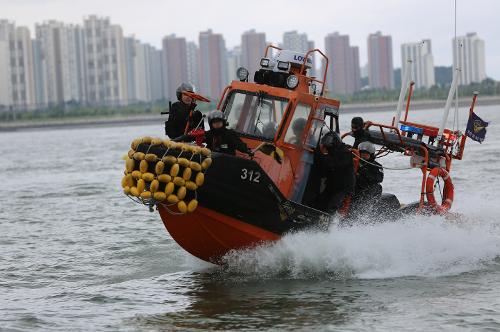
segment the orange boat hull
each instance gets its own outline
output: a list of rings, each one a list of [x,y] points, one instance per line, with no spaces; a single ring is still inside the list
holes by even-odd
[[[203,260],[217,264],[220,263],[220,258],[231,250],[252,247],[267,241],[274,241],[280,239],[279,235],[241,221],[199,206],[194,213],[179,215],[169,213],[166,208],[159,206],[160,215],[165,226],[172,237],[180,246],[193,255]]]

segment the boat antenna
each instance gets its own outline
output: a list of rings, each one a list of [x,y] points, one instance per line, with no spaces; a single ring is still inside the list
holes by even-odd
[[[454,44],[455,49],[456,59],[456,64],[458,68],[458,53],[459,47],[458,49],[457,30],[457,0],[454,0],[454,28],[455,46]],[[455,92],[455,115],[454,128],[452,129],[458,129],[459,122],[458,124],[459,119],[458,116],[459,116],[458,109],[458,85],[457,88]],[[455,126],[456,123],[456,127]]]

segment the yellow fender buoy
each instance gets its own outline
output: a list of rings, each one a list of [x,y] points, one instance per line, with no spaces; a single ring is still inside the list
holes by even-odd
[[[199,187],[203,185],[204,181],[204,174],[201,172],[200,172],[196,175],[195,182],[198,187]]]
[[[203,156],[204,154],[204,156],[208,157],[212,154],[211,153],[210,149],[206,148],[201,148],[201,152]]]
[[[130,193],[132,196],[139,197],[140,194],[137,187],[133,186],[135,187],[131,187],[130,189]]]
[[[157,201],[161,201],[160,202],[165,200],[166,198],[166,194],[164,192],[158,191],[153,194],[153,198]]]
[[[183,167],[189,167],[190,161],[188,159],[184,158],[178,158],[178,160],[177,160],[179,165]]]
[[[168,196],[167,199],[168,202],[174,204],[174,203],[178,203],[179,201],[178,197],[176,195],[172,194]]]
[[[155,173],[158,175],[162,174],[165,166],[165,163],[162,161],[158,161],[155,166]]]
[[[153,139],[153,138],[149,136],[146,136],[142,138],[142,143],[149,144],[151,144],[151,142]]]
[[[202,165],[201,163],[202,168],[206,170],[208,168],[209,168],[212,163],[212,159],[210,158],[205,158],[207,159],[203,160]]]
[[[149,199],[153,196],[152,195],[150,191],[144,191],[146,192],[142,192],[140,195],[141,198],[145,199]]]
[[[145,160],[147,160],[149,162],[153,162],[157,161],[158,157],[155,154],[149,153],[145,155]]]
[[[162,159],[162,160],[165,164],[172,165],[177,163],[177,158],[173,156],[167,155],[169,156],[164,156]]]
[[[129,186],[125,186],[123,189],[124,194],[129,195],[130,193],[130,188]]]
[[[175,188],[175,186],[173,182],[169,182],[166,186],[165,188],[165,192],[166,196],[168,196],[172,194]]]
[[[151,145],[155,146],[157,145],[161,145],[163,141],[161,140],[163,139],[157,138],[153,138],[151,142]]]
[[[166,174],[162,174],[157,177],[157,178],[160,182],[167,183],[171,182],[171,178],[172,179],[170,175]]]
[[[182,178],[186,181],[190,180],[192,173],[192,172],[191,168],[185,168],[183,172]]]
[[[185,187],[189,190],[193,191],[197,190],[198,187],[195,182],[191,181],[187,181],[185,184]]]
[[[159,181],[155,179],[156,180],[151,181],[150,187],[150,191],[153,193],[157,192],[159,187]]]
[[[179,164],[176,164],[172,165],[172,166],[170,170],[170,174],[172,177],[176,177],[178,175],[179,171]]]
[[[143,179],[139,179],[137,182],[137,191],[138,189],[139,193],[142,193],[144,191],[145,187],[145,181]]]
[[[183,178],[179,177],[174,177],[173,182],[175,185],[180,186],[184,186],[185,184],[185,180]]]
[[[192,199],[188,204],[187,207],[187,211],[190,213],[194,211],[194,209],[195,211],[198,205],[198,201],[196,199]]]
[[[134,154],[136,151],[132,149],[131,148],[128,152],[128,154],[127,154],[130,159],[132,159]]]
[[[183,200],[186,196],[187,191],[185,186],[181,186],[177,191],[177,197],[181,200]]]
[[[200,169],[202,169],[200,164],[197,162],[191,161],[189,165],[189,166],[192,170],[197,172],[202,170]]]
[[[140,172],[142,173],[146,173],[148,170],[148,166],[149,168],[148,162],[145,160],[141,160],[139,167]]]
[[[134,139],[131,144],[131,149],[133,150],[137,150],[137,148],[142,142],[142,138],[136,138],[138,139]]]
[[[128,173],[130,173],[134,170],[135,166],[135,160],[133,159],[128,158],[125,163],[126,171]]]
[[[154,177],[154,174],[150,173],[151,172],[147,172],[143,174],[142,175],[142,179],[147,182],[149,182],[153,181]]]
[[[182,200],[177,203],[177,207],[180,213],[185,214],[187,211],[187,207],[186,203]]]
[[[127,186],[130,187],[132,187],[134,184],[134,180],[131,174],[126,174],[122,179],[122,186],[123,188]]]
[[[144,160],[145,156],[145,154],[141,152],[135,152],[133,156],[133,160],[134,159],[138,161],[140,161]]]
[[[131,174],[133,178],[137,180],[142,178],[142,173],[140,171],[136,170],[131,173]]]

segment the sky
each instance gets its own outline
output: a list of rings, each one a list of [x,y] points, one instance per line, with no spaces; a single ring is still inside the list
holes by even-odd
[[[141,41],[160,47],[162,37],[173,33],[198,43],[198,33],[211,28],[215,33],[223,33],[228,49],[241,43],[241,33],[251,29],[266,33],[267,41],[277,44],[282,40],[283,32],[293,30],[307,33],[321,50],[324,45],[324,37],[329,33],[337,31],[349,35],[351,45],[360,47],[360,63],[363,67],[367,61],[367,34],[380,31],[393,37],[394,67],[401,67],[400,44],[406,42],[415,42],[425,39],[431,39],[435,66],[450,66],[452,62],[452,38],[454,34],[454,0],[353,0],[349,1],[323,0],[308,1],[292,0],[187,0],[12,0],[0,0],[0,18],[12,20],[18,25],[28,26],[34,35],[34,24],[52,19],[70,23],[81,23],[84,16],[94,14],[111,17],[112,23],[121,25],[126,36],[133,35]],[[500,0],[457,0],[457,35],[463,35],[468,32],[476,32],[485,41],[486,57],[486,73],[490,77],[500,81]]]

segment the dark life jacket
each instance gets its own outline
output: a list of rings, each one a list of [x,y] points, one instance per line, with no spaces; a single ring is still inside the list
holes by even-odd
[[[189,117],[190,112],[196,107],[195,103],[188,105],[180,101],[173,103],[170,109],[169,117],[165,124],[165,134],[169,136],[169,138],[174,139],[184,134],[185,132]]]

